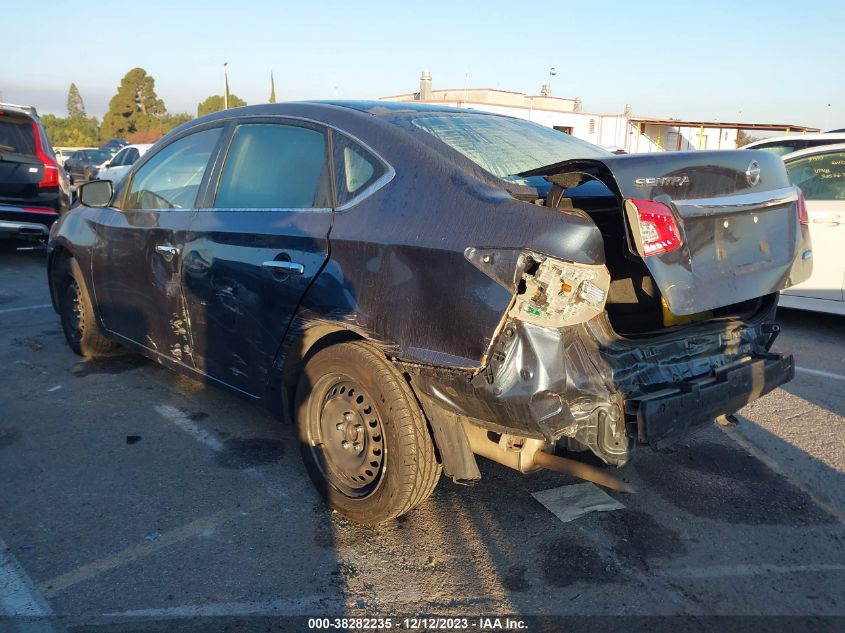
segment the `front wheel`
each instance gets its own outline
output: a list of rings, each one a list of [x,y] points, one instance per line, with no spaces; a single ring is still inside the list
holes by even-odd
[[[298,384],[296,402],[296,416],[303,459],[313,482],[332,507],[352,521],[372,525],[400,516],[426,500],[435,488],[441,472],[425,419],[407,383],[382,354],[364,342],[349,342],[331,346],[318,352],[307,362]]]
[[[62,327],[68,344],[75,353],[87,357],[107,355],[119,346],[104,335],[96,319],[92,303],[79,266],[75,259],[70,259],[63,264],[58,289],[58,304]]]

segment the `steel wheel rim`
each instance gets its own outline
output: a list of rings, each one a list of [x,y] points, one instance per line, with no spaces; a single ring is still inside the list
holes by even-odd
[[[362,498],[371,494],[380,486],[386,462],[383,427],[380,414],[373,400],[357,380],[340,373],[323,376],[315,386],[309,401],[308,430],[310,447],[316,463],[327,483],[349,498]]]
[[[82,308],[82,303],[81,290],[76,280],[71,279],[66,288],[63,306],[63,324],[68,335],[74,343],[80,343],[84,330],[84,312]]]

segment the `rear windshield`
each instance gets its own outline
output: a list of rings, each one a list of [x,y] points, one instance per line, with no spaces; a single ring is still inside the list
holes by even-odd
[[[611,154],[603,149],[559,131],[527,121],[496,116],[476,115],[423,116],[412,121],[415,127],[431,134],[486,170],[498,177],[513,180],[522,180],[514,176],[525,171],[567,160],[605,157]]]
[[[36,152],[32,121],[0,117],[0,152],[9,153],[15,153],[29,155],[35,155]]]
[[[87,159],[100,162],[108,159],[113,155],[109,151],[101,150],[94,150],[85,152],[85,155]]]

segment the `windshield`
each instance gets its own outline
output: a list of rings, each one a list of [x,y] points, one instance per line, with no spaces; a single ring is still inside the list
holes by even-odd
[[[498,177],[517,181],[515,174],[570,159],[607,157],[610,153],[603,149],[559,131],[527,121],[496,116],[474,115],[469,114],[420,117],[411,121],[415,127],[431,134],[486,170]]]

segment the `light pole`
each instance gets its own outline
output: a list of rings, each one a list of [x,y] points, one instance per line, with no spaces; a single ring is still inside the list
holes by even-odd
[[[556,75],[556,68],[554,67],[550,67],[549,72],[549,80],[547,85],[548,91],[548,96],[551,96],[551,89],[552,77]]]
[[[224,62],[223,66],[224,70],[224,109],[229,109],[229,94],[227,74],[226,68],[229,62]]]

